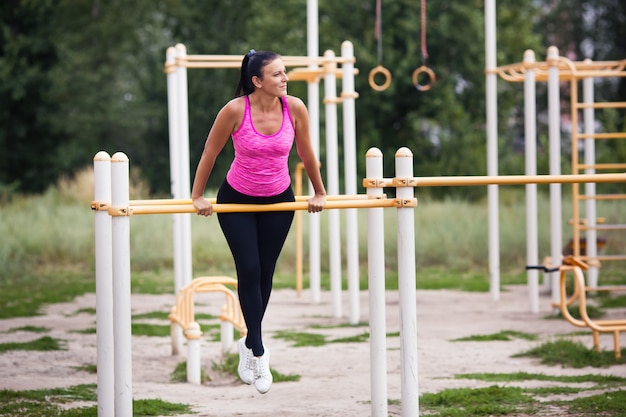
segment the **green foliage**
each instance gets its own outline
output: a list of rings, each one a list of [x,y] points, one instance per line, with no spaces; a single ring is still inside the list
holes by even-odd
[[[301,0],[284,0],[279,8],[268,8],[264,2],[203,0],[138,0],[131,2],[20,1],[7,0],[0,7],[0,101],[4,110],[0,117],[0,202],[10,198],[11,191],[42,192],[62,175],[82,169],[98,150],[124,151],[148,178],[152,190],[161,194],[170,193],[167,94],[164,64],[166,48],[182,42],[190,54],[243,54],[250,48],[275,50],[285,55],[307,55],[306,8]],[[354,45],[359,73],[356,77],[358,155],[374,145],[390,156],[401,146],[408,146],[416,156],[416,175],[482,174],[485,170],[484,4],[480,1],[427,3],[427,45],[420,44],[420,4],[407,0],[384,3],[382,15],[382,62],[394,75],[390,89],[376,93],[368,86],[368,72],[379,63],[377,42],[374,36],[375,2],[344,2],[319,0],[319,53],[331,48],[338,55],[341,43],[349,39]],[[604,0],[590,4],[581,0],[559,4],[550,1],[524,2],[507,0],[497,2],[498,65],[521,61],[524,50],[533,49],[541,55],[546,44],[571,48],[578,58],[615,59],[625,57],[623,21],[626,11],[622,1]],[[196,165],[207,133],[220,107],[232,97],[238,79],[237,69],[190,70],[188,74],[190,165]],[[501,172],[518,171],[522,158],[513,150],[522,129],[519,116],[522,103],[519,86],[501,83],[498,101]],[[424,62],[436,72],[437,81],[428,93],[419,93],[411,83],[411,73]],[[210,186],[217,186],[229,166],[233,150],[229,144],[217,162]],[[473,200],[484,196],[484,188],[443,188],[432,190],[434,197],[462,193]],[[598,85],[603,100],[623,96],[626,82]],[[613,141],[597,153],[600,160],[607,155],[625,156],[626,145]],[[598,118],[607,128],[624,126],[623,116],[598,111]],[[306,98],[306,90],[303,83],[291,83],[290,93]],[[393,172],[389,157],[384,172]],[[421,57],[422,46],[427,48],[428,58]],[[359,172],[363,176],[363,161],[358,160]]]

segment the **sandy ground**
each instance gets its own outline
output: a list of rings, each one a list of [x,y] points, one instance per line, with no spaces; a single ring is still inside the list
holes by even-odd
[[[275,383],[267,395],[258,394],[253,386],[244,385],[234,377],[217,373],[211,369],[211,363],[221,359],[221,342],[202,341],[202,365],[212,380],[202,385],[169,382],[171,372],[185,356],[172,356],[170,338],[133,337],[133,390],[135,399],[147,398],[189,404],[198,416],[214,417],[241,416],[341,417],[371,415],[369,343],[332,343],[319,347],[293,347],[285,340],[272,337],[278,330],[320,332],[330,339],[368,332],[368,327],[335,327],[348,321],[348,296],[344,293],[343,318],[333,318],[330,293],[322,292],[322,303],[312,304],[310,293],[305,290],[300,298],[291,290],[274,291],[264,323],[265,343],[272,350],[271,367],[280,373],[302,375],[299,382]],[[510,357],[553,338],[578,330],[565,321],[544,319],[551,311],[547,294],[541,296],[541,313],[530,313],[526,286],[508,287],[497,302],[488,294],[451,291],[417,291],[418,375],[420,393],[435,392],[448,388],[489,386],[493,383],[453,378],[458,373],[505,373],[522,371],[552,375],[609,374],[626,377],[626,366],[621,365],[603,369],[575,369],[541,365],[537,359]],[[0,343],[24,341],[39,338],[41,334],[9,330],[24,326],[39,326],[51,329],[46,335],[66,341],[67,350],[47,352],[11,351],[0,354],[0,389],[23,390],[27,389],[61,387],[97,382],[96,376],[75,367],[97,363],[96,335],[77,332],[95,327],[95,316],[79,310],[95,307],[95,294],[86,294],[69,303],[47,306],[45,316],[0,320]],[[387,342],[387,392],[389,400],[401,400],[399,337],[388,337]],[[540,335],[538,341],[520,340],[495,342],[452,342],[455,338],[496,333],[505,329]],[[148,296],[138,295],[132,297],[133,314],[169,310],[173,302],[173,295]],[[386,293],[387,304],[386,319],[388,333],[399,332],[399,308],[397,291]],[[224,295],[213,293],[197,299],[197,311],[218,315]],[[368,321],[368,292],[360,292],[361,321]],[[612,350],[612,337],[601,335],[602,349]],[[592,347],[592,339],[589,335],[575,336],[587,346]],[[393,403],[389,406],[389,415],[400,415],[400,406]],[[550,382],[531,381],[525,386],[550,386]],[[314,324],[324,326],[312,330]]]

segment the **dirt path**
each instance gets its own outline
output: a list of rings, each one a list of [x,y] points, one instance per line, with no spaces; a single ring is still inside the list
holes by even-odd
[[[202,361],[212,380],[200,386],[183,383],[169,383],[170,375],[183,356],[172,357],[169,337],[133,337],[133,389],[135,398],[159,398],[166,401],[190,404],[198,416],[214,417],[283,415],[293,417],[370,416],[370,371],[369,343],[330,343],[323,346],[294,348],[285,340],[272,337],[278,330],[320,332],[330,339],[368,332],[368,327],[331,327],[349,321],[332,317],[331,293],[322,293],[322,303],[313,305],[308,290],[299,299],[292,290],[274,291],[265,322],[265,342],[272,351],[271,367],[281,373],[302,375],[299,382],[275,383],[268,394],[260,396],[252,386],[244,385],[233,377],[221,375],[211,369],[211,362],[220,360],[221,343],[203,340]],[[435,392],[448,388],[489,386],[493,383],[453,378],[458,373],[507,373],[521,371],[554,375],[609,374],[626,377],[626,367],[573,369],[545,366],[530,358],[510,358],[515,354],[562,335],[578,330],[563,320],[545,320],[550,311],[548,296],[542,296],[540,314],[529,313],[527,287],[509,287],[498,302],[492,301],[489,294],[451,291],[417,291],[418,335],[418,372],[420,393]],[[0,343],[32,340],[42,336],[31,332],[5,332],[10,329],[28,325],[49,328],[48,336],[66,340],[68,350],[48,352],[11,351],[0,355],[0,389],[18,390],[69,386],[96,382],[96,376],[74,368],[97,363],[96,335],[77,332],[95,327],[95,315],[76,312],[95,307],[95,294],[87,294],[71,302],[49,306],[44,317],[0,320]],[[388,337],[387,342],[387,392],[390,400],[401,399],[399,337]],[[455,338],[496,333],[504,329],[540,335],[539,341],[520,340],[496,342],[451,342]],[[133,314],[169,310],[173,302],[172,295],[149,296],[137,295],[132,298]],[[399,309],[397,292],[387,292],[387,333],[399,332]],[[217,294],[208,294],[197,297],[197,311],[217,315],[224,299]],[[362,322],[368,319],[368,294],[362,291],[360,303]],[[601,339],[602,349],[612,350],[612,337],[604,335]],[[400,415],[400,407],[392,402],[389,408],[390,415]],[[550,382],[530,381],[522,386],[550,386]],[[577,337],[587,346],[591,347],[592,340],[590,334]],[[348,310],[347,294],[344,294],[344,317]],[[330,327],[311,329],[312,324]],[[558,409],[550,415],[559,415]]]

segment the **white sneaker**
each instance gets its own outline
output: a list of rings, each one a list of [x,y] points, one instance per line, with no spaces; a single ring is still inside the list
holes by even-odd
[[[252,352],[252,350],[246,347],[245,342],[246,338],[244,337],[238,340],[238,346],[239,356],[238,373],[240,378],[244,383],[248,384],[252,384],[255,380],[255,371],[256,367],[255,358]]]
[[[270,390],[273,380],[269,365],[270,354],[269,349],[265,348],[265,352],[263,356],[259,357],[255,357],[256,361],[255,374],[255,379],[254,383],[256,388],[259,393],[264,394]]]

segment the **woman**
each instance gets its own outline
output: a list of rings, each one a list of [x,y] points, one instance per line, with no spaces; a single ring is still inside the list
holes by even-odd
[[[209,133],[196,172],[192,190],[193,204],[199,215],[208,216],[214,212],[211,203],[202,196],[217,156],[232,135],[235,157],[217,195],[217,203],[264,204],[295,201],[288,166],[288,158],[295,137],[297,150],[316,194],[308,200],[308,212],[321,212],[327,199],[317,160],[310,142],[308,112],[302,100],[286,94],[288,78],[282,58],[274,52],[252,50],[243,58],[236,96],[221,109]],[[275,266],[293,220],[294,211],[283,212],[219,213],[218,219],[233,256],[238,279],[238,295],[249,334],[238,342],[240,356],[238,370],[240,378],[247,384],[253,384],[260,393],[266,393],[271,388],[272,378],[269,366],[270,351],[262,342],[261,323],[269,301]]]

